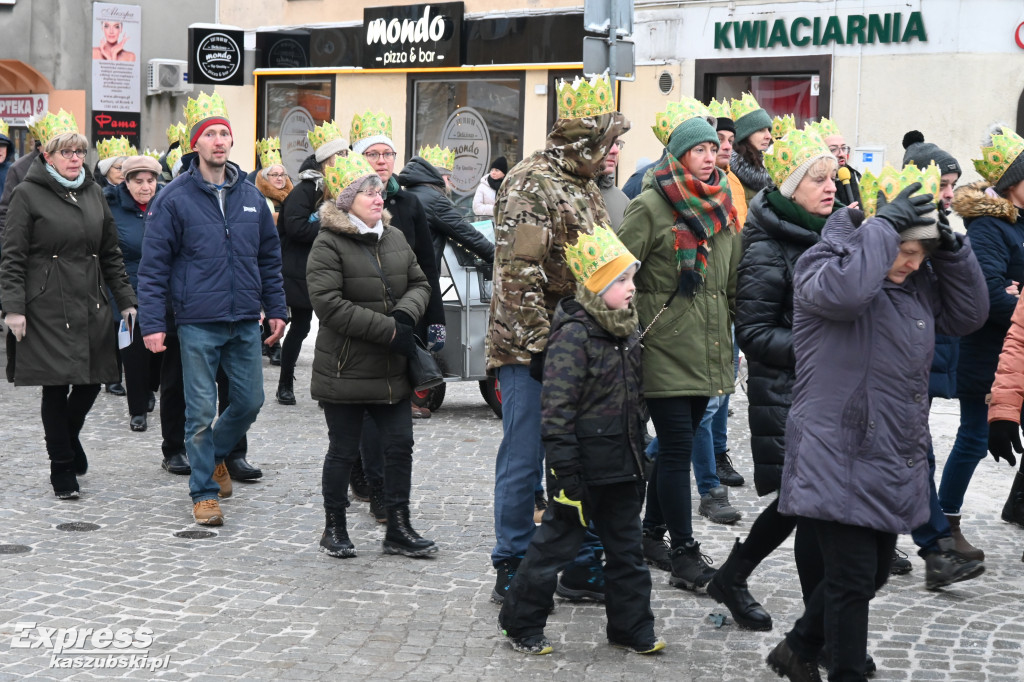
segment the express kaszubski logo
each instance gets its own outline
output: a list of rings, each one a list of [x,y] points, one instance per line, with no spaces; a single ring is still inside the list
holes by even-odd
[[[15,631],[10,645],[10,649],[36,650],[49,656],[48,668],[99,669],[147,669],[151,671],[168,668],[170,656],[150,657],[150,648],[155,640],[153,630],[147,627],[113,629],[109,627],[82,627],[58,628],[39,625],[35,622],[15,622]]]

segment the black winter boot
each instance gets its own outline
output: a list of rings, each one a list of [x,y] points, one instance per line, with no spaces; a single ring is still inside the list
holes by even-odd
[[[661,570],[669,572],[673,569],[669,555],[669,548],[664,537],[665,533],[665,527],[644,527],[642,533],[642,549],[645,562],[649,565]]]
[[[1015,477],[1007,500],[1003,508],[1001,517],[1004,521],[1024,527],[1024,473],[1018,471]]]
[[[742,486],[745,482],[743,476],[736,471],[732,464],[728,448],[725,451],[715,454],[716,466],[716,472],[721,484],[727,486]]]
[[[821,677],[816,662],[807,661],[801,658],[790,649],[787,641],[783,639],[769,654],[766,659],[767,665],[781,677],[785,677],[792,682],[821,682]]]
[[[692,591],[700,591],[706,587],[716,572],[710,566],[710,558],[702,553],[698,542],[691,539],[688,544],[675,548],[670,552],[671,570],[669,581],[670,585]]]
[[[387,510],[387,528],[383,544],[384,552],[390,554],[400,554],[410,557],[423,557],[437,552],[438,548],[434,542],[423,538],[410,526],[408,505],[397,508]]]
[[[279,382],[276,394],[276,398],[280,405],[296,405],[296,400],[293,388],[293,376],[282,373]]]
[[[937,540],[939,550],[925,555],[926,575],[926,590],[936,590],[953,583],[967,580],[977,577],[985,571],[985,565],[980,561],[969,558],[957,551],[954,537],[944,537]]]
[[[727,560],[716,573],[708,585],[707,592],[718,602],[727,606],[734,620],[740,627],[758,631],[767,631],[772,629],[772,618],[752,596],[748,589],[747,579],[757,564],[739,557],[742,546],[738,538]]]
[[[370,500],[371,492],[370,485],[366,478],[361,457],[357,457],[353,463],[350,472],[349,478],[352,495],[355,499],[366,502]]]
[[[369,484],[369,491],[370,513],[375,519],[377,523],[388,523],[388,516],[384,499],[383,483],[376,483],[371,481]]]
[[[74,469],[74,462],[70,461],[59,462],[51,461],[50,466],[51,471],[50,476],[51,484],[53,488],[55,496],[60,499],[77,499],[79,496],[79,486]]]
[[[356,557],[356,552],[347,532],[345,512],[335,512],[327,511],[325,527],[319,544],[321,551],[331,556],[341,558]]]

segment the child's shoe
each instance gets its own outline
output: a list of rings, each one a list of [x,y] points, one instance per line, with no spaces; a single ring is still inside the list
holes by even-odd
[[[542,655],[551,653],[554,649],[543,633],[521,637],[516,637],[510,636],[506,630],[499,624],[498,628],[500,633],[508,639],[513,650],[522,653],[534,655]]]
[[[610,639],[608,641],[611,646],[622,648],[637,654],[652,654],[660,651],[664,649],[666,644],[663,640],[652,636],[649,641],[638,642],[630,643],[620,642]]]

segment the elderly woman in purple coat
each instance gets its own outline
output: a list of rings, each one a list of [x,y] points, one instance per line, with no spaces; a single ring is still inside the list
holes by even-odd
[[[879,192],[877,215],[867,219],[856,209],[839,210],[826,222],[820,243],[805,251],[795,269],[793,341],[796,363],[796,379],[786,435],[787,446],[779,506],[780,513],[797,516],[820,543],[825,575],[807,601],[804,614],[767,658],[768,666],[791,680],[820,680],[816,665],[823,648],[829,652],[829,680],[865,680],[869,602],[886,580],[897,534],[908,533],[929,517],[928,420],[928,382],[936,332],[960,337],[982,326],[988,311],[986,283],[969,243],[938,216],[932,194],[917,194],[922,184],[913,182],[887,204]]]

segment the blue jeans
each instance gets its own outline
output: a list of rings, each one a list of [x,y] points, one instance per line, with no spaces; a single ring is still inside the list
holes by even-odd
[[[949,523],[939,503],[934,478],[936,466],[935,462],[934,449],[930,446],[927,457],[930,473],[929,485],[930,489],[929,500],[930,516],[928,521],[913,530],[911,534],[914,542],[919,548],[919,555],[923,557],[929,553],[938,552],[939,548],[937,543],[938,539],[945,537],[951,537],[951,531]]]
[[[987,454],[988,424],[988,408],[983,398],[960,398],[960,424],[954,444],[944,467],[938,492],[938,500],[943,512],[950,515],[959,515],[966,491],[977,465]]]
[[[180,325],[177,331],[180,344],[185,398],[185,446],[192,471],[189,484],[193,503],[218,498],[219,487],[213,480],[213,471],[217,463],[224,460],[256,419],[264,400],[259,324],[256,320],[230,323],[224,322]],[[218,396],[216,378],[219,366],[228,377],[230,405],[216,420]]]
[[[725,448],[717,450],[718,443],[714,433],[714,423],[719,412],[725,414],[727,419],[727,407],[723,408],[723,396],[713,396],[710,400],[693,439],[692,467],[699,494],[704,495],[721,484],[717,474],[715,456],[716,452],[724,452]]]

